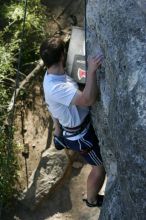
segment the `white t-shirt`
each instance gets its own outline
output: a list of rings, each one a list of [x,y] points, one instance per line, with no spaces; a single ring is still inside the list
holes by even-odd
[[[81,124],[88,113],[90,108],[86,107],[82,107],[71,104],[71,102],[78,89],[77,83],[73,81],[73,79],[66,74],[61,75],[49,74],[46,72],[43,83],[44,92],[45,96],[45,100],[47,104],[49,110],[54,118],[58,119],[60,124],[65,127],[71,127],[69,128],[75,127]]]

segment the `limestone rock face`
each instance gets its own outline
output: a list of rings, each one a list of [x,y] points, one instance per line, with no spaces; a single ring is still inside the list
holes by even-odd
[[[102,0],[88,0],[87,11],[87,46],[88,54],[95,54],[99,44],[103,52],[105,58],[102,69],[98,73],[98,79],[101,95],[100,99],[93,108],[92,112],[94,120],[94,126],[99,137],[101,147],[101,151],[105,165],[108,177],[105,200],[100,215],[100,220],[130,220],[146,220],[146,130],[146,0],[119,0],[112,1]]]

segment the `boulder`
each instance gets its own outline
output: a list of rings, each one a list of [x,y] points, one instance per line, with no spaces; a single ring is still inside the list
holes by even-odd
[[[41,204],[43,200],[49,197],[56,189],[62,182],[69,169],[71,168],[71,161],[67,155],[64,150],[58,151],[53,147],[51,147],[43,153],[39,165],[35,171],[34,172],[29,181],[30,183],[28,189],[27,188],[23,194],[23,198],[21,201],[24,205],[29,207],[29,209],[33,210]]]

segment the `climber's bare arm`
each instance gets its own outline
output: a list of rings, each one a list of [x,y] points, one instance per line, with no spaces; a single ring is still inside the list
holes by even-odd
[[[88,60],[88,64],[87,79],[85,87],[83,91],[82,92],[78,90],[72,101],[72,105],[73,104],[80,106],[90,106],[94,104],[97,98],[98,92],[97,83],[96,72],[97,70],[100,66],[102,62],[103,58],[104,57],[100,55],[99,57],[98,55],[92,58],[90,57]]]

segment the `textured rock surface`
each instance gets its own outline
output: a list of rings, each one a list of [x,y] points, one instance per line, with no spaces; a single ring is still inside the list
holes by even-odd
[[[62,151],[56,151],[54,147],[51,147],[43,153],[40,163],[37,169],[31,177],[30,185],[24,194],[24,198],[21,202],[26,206],[27,206],[32,210],[36,208],[40,203],[50,195],[61,182],[68,169],[71,165],[69,164],[71,163],[66,154],[64,150]]]
[[[88,53],[96,53],[97,43],[101,46],[105,57],[105,60],[101,71],[98,76],[101,94],[101,99],[93,108],[94,125],[99,136],[102,154],[107,172],[108,176],[108,181],[107,185],[105,202],[101,211],[100,220],[130,220],[146,220],[146,129],[146,1],[142,0],[137,1],[135,0],[118,0],[112,1],[108,0],[89,0],[87,10],[87,42]]]

